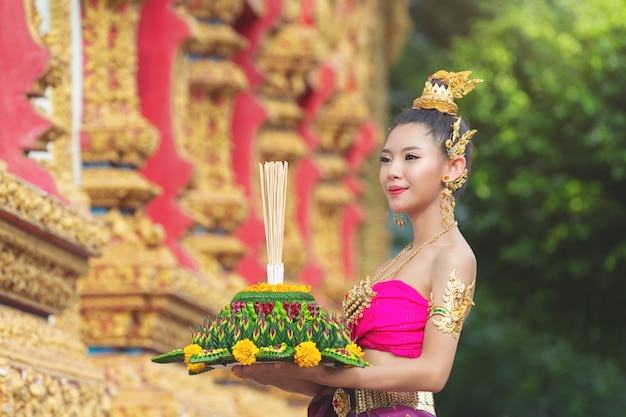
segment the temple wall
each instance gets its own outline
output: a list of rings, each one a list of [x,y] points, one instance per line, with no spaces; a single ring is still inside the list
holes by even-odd
[[[338,310],[344,293],[362,273],[387,254],[386,208],[377,187],[377,149],[383,142],[387,121],[386,80],[388,68],[407,31],[406,1],[356,0],[13,0],[0,3],[0,170],[0,416],[190,416],[257,416],[260,406],[268,416],[305,415],[306,398],[246,382],[220,370],[189,378],[184,367],[151,364],[150,356],[187,344],[189,328],[219,311],[243,285],[265,281],[266,256],[258,165],[266,160],[288,161],[289,171],[284,243],[285,282],[311,284],[316,299],[329,310]]]

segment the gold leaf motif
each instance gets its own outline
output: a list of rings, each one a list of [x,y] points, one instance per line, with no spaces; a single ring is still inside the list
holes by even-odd
[[[456,270],[452,270],[446,289],[443,296],[441,305],[434,305],[433,295],[431,292],[428,314],[428,319],[437,315],[442,317],[433,319],[433,323],[442,332],[451,334],[457,340],[463,327],[463,323],[470,309],[474,304],[472,299],[475,280],[466,287],[456,276]]]

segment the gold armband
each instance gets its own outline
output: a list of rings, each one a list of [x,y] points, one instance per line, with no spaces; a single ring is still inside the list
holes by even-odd
[[[469,308],[475,304],[472,299],[475,280],[466,287],[461,281],[457,279],[455,270],[452,270],[443,299],[442,305],[434,305],[433,295],[431,292],[428,314],[428,318],[438,315],[442,317],[433,319],[433,324],[440,330],[445,333],[449,333],[456,339],[458,338],[463,326],[463,323],[468,313]]]

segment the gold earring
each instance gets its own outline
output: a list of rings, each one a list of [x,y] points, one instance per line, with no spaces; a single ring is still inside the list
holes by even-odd
[[[444,182],[445,186],[442,190],[441,194],[440,205],[441,214],[443,223],[446,227],[450,226],[454,223],[455,219],[454,215],[455,199],[453,193],[454,184],[450,182],[450,177],[446,175],[442,178],[442,182]]]
[[[393,218],[394,224],[395,224],[399,227],[405,227],[406,225],[406,223],[404,217],[405,217],[404,213],[399,213],[399,214],[394,212],[393,214]]]

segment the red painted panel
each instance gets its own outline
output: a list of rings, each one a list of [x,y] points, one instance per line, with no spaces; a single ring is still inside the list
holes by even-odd
[[[175,0],[147,0],[142,9],[138,29],[138,93],[140,98],[142,115],[159,130],[161,138],[157,151],[146,162],[141,171],[146,178],[160,186],[164,192],[146,207],[146,212],[157,223],[163,225],[167,234],[166,243],[184,266],[195,268],[195,263],[178,244],[179,240],[192,224],[192,219],[182,211],[176,200],[179,192],[190,180],[194,167],[178,155],[174,139],[172,124],[172,100],[173,64],[176,52],[182,41],[188,37],[190,28],[171,10]]]
[[[36,138],[50,128],[51,123],[37,113],[27,97],[37,79],[43,72],[48,61],[48,51],[35,43],[28,29],[23,1],[0,1],[0,15],[2,19],[0,28],[0,158],[7,163],[8,171],[49,193],[57,195],[55,184],[48,173],[35,162],[24,155],[24,150],[34,147]]]

